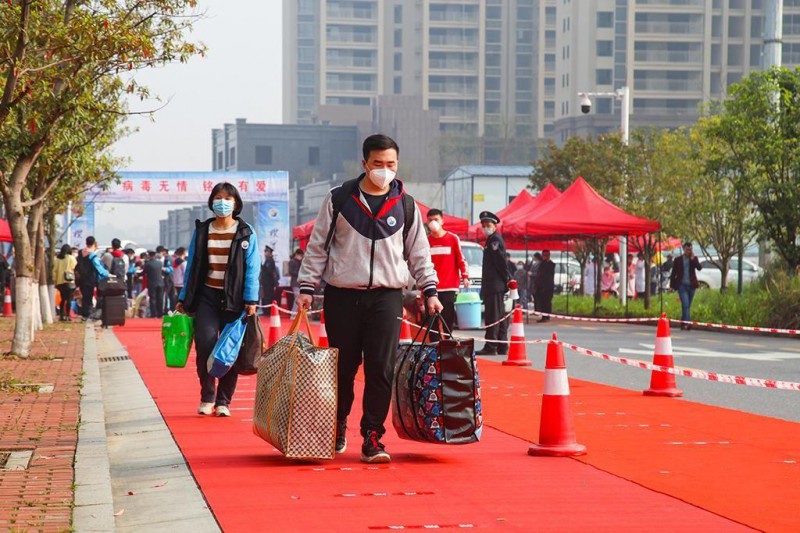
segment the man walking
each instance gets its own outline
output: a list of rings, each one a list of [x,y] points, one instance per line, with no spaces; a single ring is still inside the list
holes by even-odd
[[[555,265],[550,258],[550,250],[542,250],[542,261],[537,270],[537,274],[534,280],[534,295],[536,306],[536,310],[543,313],[552,313],[552,303],[555,287]],[[550,316],[542,316],[537,322],[545,322],[550,320]]]
[[[170,306],[173,310],[178,301],[178,296],[181,292],[183,288],[186,268],[186,250],[184,247],[180,247],[175,250],[172,272],[170,275],[172,282],[172,294],[170,298],[174,305]]]
[[[97,252],[97,244],[94,236],[88,236],[85,241],[86,245],[79,255],[76,270],[76,276],[82,299],[80,313],[83,320],[89,319],[92,313],[94,291],[98,284],[99,280],[109,277],[110,273],[103,264]]]
[[[497,323],[505,313],[504,302],[504,295],[508,289],[511,278],[506,259],[506,252],[503,238],[496,231],[496,226],[500,221],[496,214],[484,210],[479,216],[483,231],[487,238],[483,253],[481,296],[485,308],[484,317],[485,325],[492,325],[487,328],[485,336],[486,342],[482,350],[477,351],[476,355],[504,355],[508,353],[508,345],[504,343],[497,343],[492,341],[507,341],[508,318]]]
[[[264,250],[265,260],[261,267],[260,276],[260,285],[262,293],[262,306],[270,306],[275,299],[276,288],[280,277],[280,273],[273,256],[273,249],[267,245]],[[268,315],[270,309],[266,309]]]
[[[362,438],[361,461],[368,463],[385,463],[391,460],[381,440],[390,404],[395,356],[401,325],[398,319],[402,314],[402,290],[406,285],[410,272],[426,299],[427,312],[431,313],[443,310],[436,291],[437,280],[421,215],[412,198],[404,192],[403,182],[395,179],[398,162],[399,148],[395,141],[384,135],[372,135],[365,140],[362,148],[364,173],[330,192],[323,203],[298,276],[300,288],[298,308],[309,309],[315,289],[322,281],[326,282],[324,304],[327,331],[330,345],[339,349],[336,451],[341,454],[346,448],[346,428],[354,397],[354,379],[363,358],[365,381],[362,418],[360,425]]]
[[[150,308],[150,318],[162,318],[164,313],[164,279],[163,272],[164,268],[159,253],[158,257],[154,251],[148,252],[149,258],[145,264],[143,270],[146,279]]]
[[[455,320],[455,304],[456,296],[463,282],[464,287],[469,287],[469,279],[468,266],[463,255],[459,238],[454,234],[444,229],[443,224],[443,212],[438,209],[430,209],[427,215],[428,225],[430,232],[428,239],[432,261],[439,281],[437,289],[443,308],[441,315],[448,330],[452,332]],[[432,333],[431,341],[438,341],[438,333]]]
[[[681,330],[690,330],[692,325],[685,322],[691,322],[691,316],[690,311],[696,289],[700,286],[695,272],[703,270],[699,260],[694,254],[691,242],[684,242],[683,247],[684,255],[674,260],[670,277],[670,287],[674,290],[678,291],[681,302],[682,312],[681,321],[682,319]]]

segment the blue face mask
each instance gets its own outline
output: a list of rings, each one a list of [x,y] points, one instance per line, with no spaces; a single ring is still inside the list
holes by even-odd
[[[228,216],[232,214],[234,210],[235,204],[234,200],[224,199],[215,199],[212,204],[212,209],[215,215],[220,217],[224,217]]]

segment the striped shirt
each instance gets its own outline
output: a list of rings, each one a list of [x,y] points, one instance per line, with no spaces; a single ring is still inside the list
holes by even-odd
[[[228,266],[228,262],[232,241],[236,233],[239,221],[235,221],[233,225],[225,229],[220,230],[215,228],[213,224],[209,224],[208,255],[208,259],[209,267],[205,285],[215,289],[223,289],[224,285],[225,273]]]

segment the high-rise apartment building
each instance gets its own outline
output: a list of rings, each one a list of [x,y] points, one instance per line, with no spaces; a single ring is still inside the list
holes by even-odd
[[[739,81],[751,71],[760,69],[763,44],[763,0],[558,0],[557,5],[557,89],[555,138],[559,143],[574,135],[584,135],[618,129],[620,122],[620,105],[614,98],[602,97],[593,99],[593,111],[587,115],[582,114],[577,92],[610,92],[625,85],[629,86],[631,94],[630,127],[676,127],[690,124],[696,120],[703,106],[724,96],[729,85]],[[800,0],[784,0],[783,43],[783,64],[789,66],[800,64]]]
[[[502,159],[506,139],[526,139],[532,142],[550,131],[555,113],[556,0],[284,0],[284,123],[315,123],[320,106],[352,106],[369,107],[372,99],[384,95],[419,96],[423,109],[438,111],[442,135],[489,139],[483,146],[490,160]]]

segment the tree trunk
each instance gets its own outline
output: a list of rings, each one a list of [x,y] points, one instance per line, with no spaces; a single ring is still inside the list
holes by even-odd
[[[46,258],[44,221],[40,219],[36,233],[37,263],[39,287],[39,296],[42,321],[45,324],[53,324],[53,306],[49,296],[48,283],[48,271]]]
[[[32,281],[31,277],[16,277],[15,284],[16,310],[15,329],[11,352],[14,354],[24,357],[28,357],[33,335],[34,326],[33,319],[33,307],[32,296],[33,292]]]

